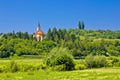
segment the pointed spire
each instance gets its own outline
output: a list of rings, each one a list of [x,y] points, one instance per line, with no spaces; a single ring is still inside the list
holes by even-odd
[[[40,23],[38,23],[37,31],[40,31]]]
[[[39,22],[37,26],[37,30],[33,35],[33,39],[34,37],[38,40],[36,41],[42,41],[44,37],[44,32],[42,32],[42,30],[40,28],[40,24]]]

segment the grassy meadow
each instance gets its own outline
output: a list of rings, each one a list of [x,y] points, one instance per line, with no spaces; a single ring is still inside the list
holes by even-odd
[[[0,80],[119,80],[120,78],[120,68],[116,68],[110,67],[112,68],[106,68],[90,69],[81,70],[65,71],[53,71],[48,69],[44,70],[43,69],[35,70],[22,71],[14,72],[4,72],[0,73]],[[36,66],[40,67],[40,63],[43,61],[39,59],[16,59],[18,60],[13,60],[17,63],[21,64],[25,64],[24,68],[27,64],[28,65]],[[9,63],[12,60],[2,60],[4,59],[0,60],[0,64],[1,64],[0,66],[6,67]],[[27,66],[29,67],[31,66]]]
[[[63,72],[49,71],[45,71],[29,72],[24,72],[8,73],[0,73],[0,80],[120,80],[120,74],[119,76],[120,72],[120,69],[104,68],[100,69],[91,69],[85,70],[69,71]]]

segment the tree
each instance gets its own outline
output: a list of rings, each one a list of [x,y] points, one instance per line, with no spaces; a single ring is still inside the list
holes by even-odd
[[[16,38],[15,32],[13,30],[12,35],[13,36],[11,37]]]
[[[47,33],[46,36],[46,40],[52,40],[52,33],[50,28],[49,28]]]
[[[70,36],[72,41],[74,42],[76,38],[74,34],[70,34],[72,35]]]
[[[58,35],[59,41],[61,38],[62,40],[64,36],[62,30],[60,29],[59,28],[58,33],[59,37]]]
[[[84,26],[85,27],[83,20],[82,22],[78,21],[78,28],[84,30]]]
[[[84,29],[85,25],[84,27],[84,22],[82,21],[81,25],[81,29],[84,30]]]
[[[9,47],[4,44],[5,45],[0,46],[0,58],[5,58],[10,56],[10,52],[11,48],[10,50]]]
[[[18,38],[22,38],[22,32],[17,32],[16,35]]]
[[[29,39],[29,35],[28,32],[25,32],[23,35],[24,40],[25,39]]]
[[[81,23],[82,22],[78,21],[78,28],[81,29],[82,29]]]

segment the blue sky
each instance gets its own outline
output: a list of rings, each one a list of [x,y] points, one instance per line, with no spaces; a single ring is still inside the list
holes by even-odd
[[[0,32],[6,33],[8,32],[12,32],[13,30],[16,32],[20,31],[25,32],[33,33],[37,30],[36,29],[38,22],[40,22],[42,30],[45,32],[47,32],[48,28],[54,28],[52,27],[63,28],[69,29],[67,28],[77,28],[78,21],[84,21],[85,25],[85,29],[91,29],[96,30],[100,29],[104,30],[108,29],[113,30],[120,30],[120,0],[0,0]]]

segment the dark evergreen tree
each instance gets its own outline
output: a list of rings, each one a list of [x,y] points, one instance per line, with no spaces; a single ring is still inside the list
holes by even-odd
[[[50,28],[49,28],[47,33],[46,36],[46,40],[52,40],[52,33]]]
[[[62,39],[63,39],[63,34],[61,28],[60,30],[59,28],[58,33],[59,37],[58,35],[59,40]]]
[[[79,20],[78,24],[78,28],[81,29],[82,29],[81,22]]]
[[[84,29],[84,26],[85,28],[83,20],[81,24],[81,29],[85,30]]]
[[[55,40],[56,42],[55,37],[58,36],[57,28],[55,26],[52,31],[52,39],[54,42]]]
[[[3,36],[6,40],[8,38],[7,35],[8,34],[3,34]]]
[[[56,34],[57,34],[57,28],[55,26],[52,31],[53,35]]]
[[[16,38],[16,35],[14,31],[12,33],[12,37],[15,38]]]
[[[21,32],[17,32],[16,35],[18,38],[22,38],[22,33]]]
[[[65,29],[64,29],[62,31],[62,39],[65,40],[66,39],[65,35],[69,35],[67,34],[67,30]]]
[[[23,35],[24,40],[25,39],[29,39],[29,35],[28,32],[25,32]]]

